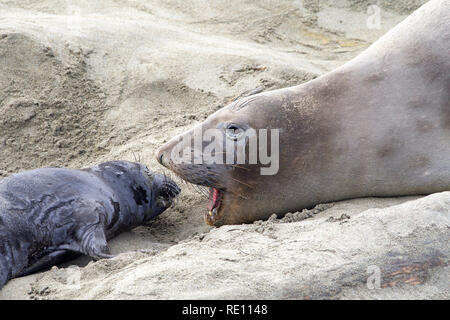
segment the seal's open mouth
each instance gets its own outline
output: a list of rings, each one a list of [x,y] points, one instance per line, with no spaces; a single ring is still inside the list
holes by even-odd
[[[214,219],[217,215],[219,208],[220,207],[223,195],[223,192],[213,187],[210,187],[209,192],[208,213],[210,217]]]

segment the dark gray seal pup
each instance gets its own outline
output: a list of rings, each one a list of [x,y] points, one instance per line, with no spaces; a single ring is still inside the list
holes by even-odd
[[[159,215],[171,205],[173,199],[180,193],[180,188],[170,179],[163,175],[151,172],[147,167],[141,164],[123,161],[110,161],[89,168],[79,170],[63,168],[46,168],[27,171],[10,176],[0,181],[0,289],[8,281],[13,278],[26,275],[62,262],[75,253],[88,255],[95,259],[111,257],[107,241],[122,232],[131,229],[148,221]]]

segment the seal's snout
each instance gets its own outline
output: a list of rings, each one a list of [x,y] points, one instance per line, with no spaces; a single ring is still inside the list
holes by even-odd
[[[157,188],[156,193],[156,205],[161,208],[168,208],[172,204],[173,200],[181,191],[180,187],[172,180],[165,176],[161,176],[155,187]]]
[[[166,158],[167,159],[168,147],[165,145],[164,145],[157,150],[155,155],[156,159],[161,165],[166,166],[167,166],[167,163],[165,163]]]
[[[181,190],[179,186],[173,181],[169,178],[165,177],[161,187],[160,188],[159,193],[160,195],[165,197],[168,199],[172,199],[176,197],[180,192]]]
[[[172,156],[175,150],[183,150],[183,146],[187,146],[186,141],[188,141],[190,147],[190,139],[184,140],[183,139],[183,135],[178,135],[171,139],[165,143],[158,149],[157,150],[155,154],[156,160],[162,165],[170,169],[170,168],[172,164]],[[187,134],[190,136],[190,133]]]
[[[157,159],[160,164],[163,165],[163,154],[162,153],[158,155]]]
[[[163,147],[160,147],[156,152],[155,157],[158,162],[159,163],[164,166],[165,166],[164,163],[164,152],[165,154]]]

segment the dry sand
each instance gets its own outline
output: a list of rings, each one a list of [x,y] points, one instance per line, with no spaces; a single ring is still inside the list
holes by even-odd
[[[277,1],[257,0],[212,2],[200,0],[125,1],[14,1],[0,1],[0,178],[22,170],[46,166],[83,167],[111,159],[134,160],[135,154],[150,167],[164,172],[153,157],[156,148],[171,137],[191,127],[244,91],[262,87],[267,90],[299,84],[333,69],[355,56],[424,2],[420,0],[383,1]],[[450,194],[444,193],[417,200],[411,198],[361,199],[342,202],[316,214],[311,211],[290,215],[281,221],[258,222],[252,225],[230,226],[213,229],[202,222],[206,201],[188,185],[184,185],[183,192],[174,206],[148,225],[119,236],[111,242],[112,252],[120,254],[113,260],[93,262],[83,258],[43,273],[13,280],[0,291],[0,299],[97,298],[371,298],[449,298],[448,277],[444,277],[449,253],[449,243],[438,239],[448,237]],[[377,264],[386,275],[381,284],[388,288],[369,291],[365,285],[366,267]],[[367,7],[378,2],[381,16],[379,29],[369,29]],[[395,282],[387,275],[415,263],[420,266],[409,277]],[[420,253],[413,248],[421,245],[425,248]]]

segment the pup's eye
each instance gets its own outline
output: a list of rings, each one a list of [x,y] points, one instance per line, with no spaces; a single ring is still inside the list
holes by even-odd
[[[229,124],[226,129],[226,133],[227,137],[231,139],[236,140],[240,138],[244,132],[244,129],[239,126],[240,125],[234,124]]]

